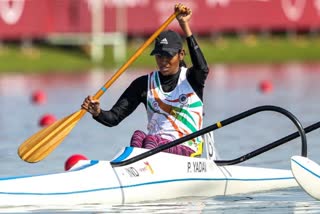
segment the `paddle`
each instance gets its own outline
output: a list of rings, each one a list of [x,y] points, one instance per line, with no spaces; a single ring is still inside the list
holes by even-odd
[[[51,125],[41,130],[33,135],[19,146],[18,150],[18,154],[22,160],[30,163],[34,163],[39,161],[43,159],[49,155],[64,139],[70,132],[87,111],[82,109],[64,118],[57,121]],[[99,99],[104,93],[115,81],[142,53],[153,41],[157,37],[176,17],[180,13],[177,11],[171,15],[151,36],[134,54],[111,78],[110,80],[106,82],[104,86],[94,95],[94,99]]]
[[[249,116],[256,113],[263,111],[275,111],[285,115],[293,122],[298,129],[298,133],[300,134],[302,141],[302,156],[306,156],[307,152],[307,142],[304,130],[300,122],[293,114],[286,110],[280,107],[267,105],[251,109],[224,120],[190,134],[181,138],[153,149],[121,162],[111,162],[111,165],[114,167],[127,165],[135,162],[170,148],[178,145],[182,143],[209,132],[225,126]],[[222,165],[224,163],[219,163]],[[269,150],[270,148],[266,148]]]

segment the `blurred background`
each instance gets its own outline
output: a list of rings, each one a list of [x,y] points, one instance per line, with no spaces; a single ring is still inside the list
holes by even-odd
[[[194,13],[190,24],[210,68],[204,91],[204,127],[208,126],[258,106],[272,105],[284,108],[296,116],[305,128],[320,121],[319,83],[320,77],[320,0],[180,0],[176,2],[167,0],[0,0],[0,177],[59,172],[63,171],[65,162],[72,154],[82,154],[92,160],[111,160],[121,148],[128,145],[133,132],[138,129],[146,131],[147,118],[144,106],[140,105],[132,114],[116,127],[109,128],[95,122],[87,113],[57,148],[43,160],[35,164],[30,164],[21,160],[17,154],[17,149],[23,142],[46,126],[79,110],[84,99],[87,95],[96,93],[122,64],[126,62],[144,42],[173,12],[174,4],[180,2],[190,7]],[[263,111],[214,131],[215,143],[220,159],[228,160],[240,157],[297,131],[297,129],[289,119],[277,112]],[[216,212],[231,213],[255,213],[259,210],[271,213],[303,213],[320,210],[318,204],[309,202],[311,199],[299,188],[274,193],[250,195],[244,198],[216,199],[201,200],[198,204],[192,199],[186,204],[174,201],[168,206],[153,206],[165,213],[172,213],[179,206],[193,211],[205,209],[210,213]],[[148,73],[157,68],[155,61],[150,55],[152,44],[106,92],[101,98],[102,109],[110,109],[122,93],[135,78]],[[290,156],[301,154],[301,141],[299,137],[291,141],[240,164],[276,168],[290,169]],[[320,164],[319,128],[307,134],[308,146],[308,156]],[[137,209],[139,213],[154,207],[148,205],[144,208],[138,205],[127,207],[126,212]],[[168,27],[182,33],[175,19]],[[191,65],[188,52],[186,58],[187,65]],[[88,209],[95,209],[92,204]]]
[[[74,70],[78,71],[93,67],[114,68],[120,65],[172,14],[175,2],[162,0],[30,0],[0,0],[0,60],[7,63],[0,63],[0,71],[7,72],[24,70],[26,72],[45,71]],[[314,61],[319,59],[320,40],[319,36],[320,26],[320,0],[314,0],[181,0],[180,2],[192,8],[193,14],[191,24],[194,34],[198,36],[200,43],[209,63],[246,63],[300,61]],[[138,59],[134,66],[154,66],[152,61],[147,53]],[[179,30],[177,22],[173,21],[169,28]]]

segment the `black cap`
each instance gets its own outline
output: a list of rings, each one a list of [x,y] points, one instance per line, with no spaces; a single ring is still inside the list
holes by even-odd
[[[156,38],[155,42],[155,46],[153,50],[150,55],[158,55],[156,54],[163,55],[168,55],[172,56],[176,55],[179,51],[180,50],[182,50],[183,44],[183,43],[182,39],[180,35],[174,31],[170,30],[168,30],[160,33],[158,37]]]

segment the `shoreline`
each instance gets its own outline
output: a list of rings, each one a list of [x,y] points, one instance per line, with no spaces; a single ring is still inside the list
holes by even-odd
[[[244,38],[226,37],[213,40],[209,38],[201,38],[197,39],[201,49],[209,65],[220,64],[281,64],[293,62],[304,63],[315,63],[320,62],[320,38],[314,37],[299,37],[295,38],[279,37],[272,37],[264,38],[252,36],[248,36]],[[114,61],[111,47],[107,46],[104,49],[104,60],[100,63],[96,63],[92,62],[89,55],[90,47],[67,47],[53,46],[41,44],[34,44],[30,47],[23,47],[16,44],[10,44],[3,43],[0,48],[0,65],[0,73],[54,73],[58,72],[69,73],[96,68],[103,69],[116,69],[122,66]],[[149,55],[152,48],[151,45],[138,58],[130,67],[131,69],[142,68],[147,68],[151,69],[155,68],[155,63],[154,58]],[[144,41],[144,40],[133,39],[127,42],[127,50],[126,59],[130,58]],[[187,65],[191,64],[189,56],[187,52],[186,61]],[[187,49],[186,43],[184,46]]]

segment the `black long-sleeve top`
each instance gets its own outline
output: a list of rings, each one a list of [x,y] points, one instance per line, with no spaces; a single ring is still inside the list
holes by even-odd
[[[109,111],[101,110],[101,113],[97,117],[93,117],[95,120],[105,125],[110,127],[118,125],[121,121],[129,115],[137,108],[140,103],[143,103],[146,109],[147,98],[148,82],[148,75],[144,75],[135,79],[120,97],[113,107]],[[205,83],[209,70],[207,63],[193,35],[186,38],[189,51],[192,63],[192,67],[188,68],[186,75],[188,81],[194,90],[201,100],[203,100],[203,91]],[[180,74],[180,70],[176,74],[168,76],[164,76],[159,72],[160,81],[163,91],[167,92],[171,91],[176,87]]]

